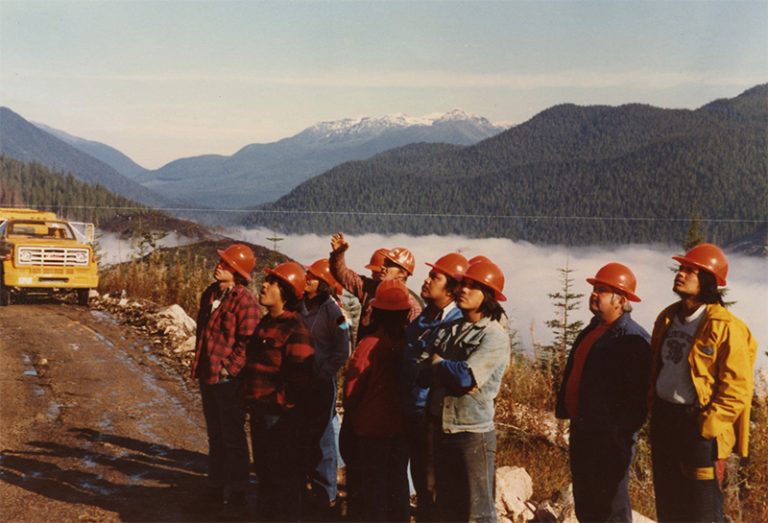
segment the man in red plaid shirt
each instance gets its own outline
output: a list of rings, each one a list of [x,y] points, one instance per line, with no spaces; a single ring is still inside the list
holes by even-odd
[[[267,310],[248,346],[245,395],[249,408],[254,467],[258,480],[258,512],[256,516],[259,521],[296,521],[300,519],[304,486],[305,458],[301,435],[306,429],[306,402],[314,383],[314,350],[309,332],[297,310],[306,285],[305,268],[294,262],[285,262],[272,269],[266,269],[267,274],[259,295],[260,304]]]
[[[247,287],[256,261],[252,250],[244,244],[235,244],[222,251],[217,251],[221,258],[214,271],[215,282],[202,293],[197,321],[196,351],[191,370],[192,377],[199,381],[209,442],[208,465],[209,488],[202,498],[210,509],[225,510],[231,515],[243,517],[247,514],[246,493],[249,476],[249,455],[245,430],[245,410],[243,398],[244,381],[240,374],[246,363],[246,347],[259,321],[260,311],[256,299]]]

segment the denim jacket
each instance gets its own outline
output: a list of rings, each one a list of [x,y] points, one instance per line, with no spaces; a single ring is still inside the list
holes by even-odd
[[[435,310],[428,307],[412,322],[408,326],[406,330],[407,345],[403,354],[403,363],[401,375],[404,415],[409,416],[420,416],[424,414],[429,388],[420,386],[417,382],[417,375],[420,364],[430,356],[426,351],[432,343],[438,332],[447,325],[448,325],[463,317],[461,311],[453,302],[443,310],[439,319],[429,320],[429,313]]]
[[[428,407],[432,415],[439,415],[442,421],[442,430],[447,433],[468,432],[483,433],[494,429],[493,419],[495,410],[494,401],[500,389],[502,378],[509,362],[511,348],[508,334],[499,322],[484,318],[470,325],[462,319],[439,331],[430,349],[445,359],[431,366],[432,389]]]

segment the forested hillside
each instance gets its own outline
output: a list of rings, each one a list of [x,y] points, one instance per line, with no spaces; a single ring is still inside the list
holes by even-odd
[[[758,86],[733,99],[716,101],[696,110],[669,110],[634,104],[619,107],[560,105],[544,111],[527,122],[471,147],[418,144],[383,153],[367,161],[345,163],[299,186],[287,196],[247,217],[246,223],[264,225],[279,231],[328,233],[332,231],[428,234],[459,234],[506,237],[536,242],[573,244],[677,241],[684,236],[692,216],[699,216],[709,240],[725,242],[756,230],[768,217],[768,85]]]
[[[161,212],[148,209],[133,201],[115,194],[98,185],[92,185],[76,179],[73,175],[51,171],[46,167],[38,163],[25,163],[0,155],[0,206],[21,206],[54,211],[58,215],[71,220],[92,222],[104,230],[114,231],[129,236],[142,233],[138,229],[168,232],[174,230],[188,237],[209,237],[210,233],[205,228],[194,223],[178,219]]]

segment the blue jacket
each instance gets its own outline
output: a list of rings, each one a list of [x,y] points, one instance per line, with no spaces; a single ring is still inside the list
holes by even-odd
[[[316,310],[309,311],[303,303],[300,312],[303,321],[309,331],[315,350],[315,375],[326,380],[335,380],[338,371],[348,359],[350,354],[350,332],[348,323],[339,306],[331,297],[321,304]]]
[[[434,315],[435,309],[431,304],[415,319],[408,326],[406,332],[407,345],[403,353],[403,360],[401,380],[402,386],[404,416],[420,416],[424,414],[429,388],[420,386],[417,382],[417,375],[420,363],[428,357],[425,353],[427,349],[432,343],[439,330],[463,316],[461,310],[454,305],[439,319],[430,321],[429,317]]]
[[[636,432],[644,423],[647,413],[646,395],[650,374],[650,334],[632,319],[629,313],[624,313],[592,346],[582,371],[579,389],[578,421],[588,426],[619,429],[626,433]],[[557,398],[556,414],[558,418],[567,419],[568,415],[565,405],[565,387],[572,369],[575,349],[586,335],[598,325],[599,319],[595,316],[588,326],[579,334],[570,352]]]

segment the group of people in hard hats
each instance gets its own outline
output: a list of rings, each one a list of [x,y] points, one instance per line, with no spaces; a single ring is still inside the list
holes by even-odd
[[[247,490],[251,465],[245,425],[248,418],[254,469],[258,483],[255,519],[265,521],[308,521],[339,518],[332,509],[337,496],[337,454],[345,463],[348,519],[355,521],[408,521],[411,517],[409,474],[416,493],[416,521],[496,521],[494,404],[510,357],[510,338],[504,323],[504,273],[484,255],[468,259],[458,252],[448,253],[433,262],[416,299],[405,284],[416,268],[412,251],[402,247],[375,250],[367,267],[371,274],[358,274],[346,265],[347,239],[339,232],[331,237],[331,255],[306,267],[290,261],[268,269],[257,298],[247,287],[256,264],[254,253],[241,243],[220,251],[213,282],[201,296],[192,376],[199,381],[209,441],[208,487],[200,498],[222,518],[248,518]],[[631,302],[639,302],[634,274],[625,264],[609,263],[587,280],[593,289],[588,303],[594,319],[578,336],[569,355],[557,401],[557,416],[570,419],[570,457],[576,513],[579,521],[632,521],[628,484],[636,434],[651,409],[651,441],[658,516],[660,521],[722,521],[723,517],[723,460],[734,450],[746,456],[756,346],[747,327],[724,307],[718,286],[724,286],[728,267],[724,253],[713,244],[702,244],[675,258],[681,264],[672,287],[681,299],[661,313],[651,335],[630,317]],[[358,299],[361,307],[358,324],[351,325],[339,298],[343,289]],[[338,390],[342,390],[343,418],[339,432],[334,426]]]

